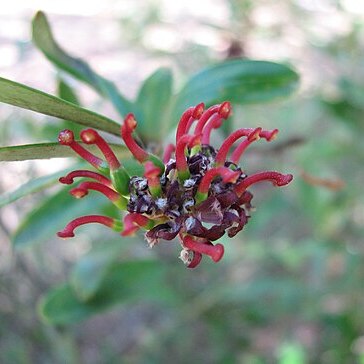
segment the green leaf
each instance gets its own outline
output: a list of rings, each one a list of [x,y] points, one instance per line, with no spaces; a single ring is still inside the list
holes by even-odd
[[[139,92],[136,102],[136,115],[138,122],[138,135],[140,135],[144,141],[160,141],[168,130],[168,126],[172,126],[172,124],[166,120],[167,115],[167,111],[169,107],[172,94],[172,86],[173,80],[171,71],[167,68],[160,68],[145,80]]]
[[[0,102],[6,103],[12,105],[44,114],[75,122],[87,126],[108,132],[112,134],[119,135],[120,130],[120,125],[114,121],[106,117],[86,109],[80,107],[64,100],[16,82],[2,78],[0,78]]]
[[[74,104],[80,106],[80,102],[77,96],[73,90],[68,84],[69,83],[65,82],[62,78],[59,78],[58,83],[58,94],[61,99],[65,100]]]
[[[119,303],[129,303],[141,300],[164,303],[169,302],[176,303],[177,298],[174,291],[165,283],[166,268],[157,261],[133,261],[129,262],[115,263],[107,273],[100,288],[95,296],[91,300],[84,302],[79,300],[69,284],[58,287],[49,292],[41,301],[39,305],[39,311],[42,318],[48,323],[55,325],[64,325],[71,324],[89,317],[94,314],[99,313]]]
[[[76,78],[86,83],[95,89],[100,94],[108,98],[112,103],[121,116],[132,111],[133,106],[131,102],[121,95],[113,83],[95,73],[87,63],[80,59],[68,55],[57,43],[54,39],[49,23],[44,13],[40,11],[35,16],[32,23],[32,37],[34,43],[53,64],[60,69],[72,75]]]
[[[19,161],[39,159],[64,158],[67,157],[77,157],[77,154],[69,147],[61,145],[58,143],[41,143],[37,144],[33,144],[4,147],[0,147],[0,161]],[[130,158],[130,153],[125,146],[118,144],[114,144],[109,144],[119,159]],[[93,145],[84,146],[93,153],[100,156],[101,154],[98,148]]]
[[[123,165],[126,170],[130,176],[143,176],[144,174],[144,166],[139,162],[133,158],[128,158],[123,160]]]
[[[65,120],[58,123],[47,123],[41,127],[42,135],[52,138],[58,134],[60,130],[69,129],[73,131],[77,136],[84,128],[84,126],[80,125],[68,120]],[[76,94],[67,82],[60,77],[58,77],[57,82],[57,96],[64,100],[72,103],[79,106],[82,106]]]
[[[58,179],[63,176],[70,172],[73,169],[65,169],[65,170],[31,180],[13,191],[7,193],[0,196],[0,208],[17,200],[27,195],[38,192],[44,189],[54,185],[58,183]]]
[[[15,247],[20,248],[26,247],[36,243],[40,243],[48,239],[52,236],[55,236],[56,232],[62,230],[69,221],[76,217],[93,213],[99,209],[108,202],[104,197],[96,194],[77,200],[68,193],[69,188],[63,188],[61,191],[46,199],[25,218],[17,229],[12,238],[13,243]]]
[[[174,116],[179,117],[186,108],[197,104],[202,101],[207,105],[224,101],[226,100],[236,104],[242,104],[268,101],[291,94],[297,88],[298,82],[298,74],[285,65],[264,61],[242,60],[230,60],[209,67],[199,72],[190,78],[186,84],[178,94],[176,99]]]
[[[86,301],[93,297],[99,288],[106,275],[115,261],[119,258],[119,254],[125,242],[125,238],[121,239],[120,236],[117,241],[107,243],[107,247],[104,245],[99,245],[81,258],[76,264],[71,272],[70,283],[77,297],[82,301]]]

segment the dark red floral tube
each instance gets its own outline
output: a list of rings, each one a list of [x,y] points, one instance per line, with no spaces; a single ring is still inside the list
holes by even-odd
[[[214,245],[211,243],[207,241],[201,242],[194,239],[190,236],[186,235],[183,239],[183,243],[184,247],[194,252],[210,256],[210,257],[214,262],[218,262],[223,256],[224,252],[224,248],[222,244],[218,244]]]
[[[121,127],[121,136],[125,144],[136,160],[140,162],[140,163],[144,163],[149,160],[154,164],[164,170],[164,164],[159,158],[140,147],[135,140],[132,135],[137,126],[137,123],[135,119],[134,114],[130,113],[125,117],[123,125]]]
[[[73,196],[77,198],[81,198],[87,195],[89,190],[93,190],[97,191],[101,193],[105,196],[114,204],[121,210],[125,210],[127,206],[127,200],[122,196],[114,190],[100,183],[96,182],[92,182],[86,181],[88,182],[83,182],[77,187],[71,190],[70,192]]]
[[[123,236],[127,236],[134,235],[140,228],[141,227],[148,229],[152,228],[154,225],[153,221],[141,214],[137,213],[128,213],[124,218],[124,227],[121,235]]]
[[[196,202],[198,204],[205,200],[208,196],[211,185],[212,180],[217,177],[221,177],[224,183],[233,183],[241,176],[241,172],[237,171],[233,171],[226,167],[219,167],[215,168],[212,168],[207,171],[202,178],[195,196]]]
[[[85,160],[89,162],[94,167],[102,171],[107,171],[107,165],[104,161],[88,151],[77,142],[76,142],[74,138],[74,134],[71,130],[65,129],[59,133],[58,138],[59,144],[71,147],[75,152]]]
[[[85,170],[76,170],[71,172],[65,176],[60,178],[58,182],[65,184],[71,184],[74,182],[74,178],[81,177],[90,178],[95,180],[110,188],[113,186],[111,180],[99,173],[91,171]]]
[[[166,147],[163,156],[163,163],[166,164],[169,162],[172,157],[172,156],[175,151],[175,145],[171,143],[169,143]]]
[[[81,132],[80,136],[82,141],[86,144],[96,144],[100,150],[103,154],[108,164],[110,169],[113,170],[120,168],[120,163],[114,153],[110,147],[106,142],[95,130],[91,129],[86,129]]]
[[[189,178],[190,174],[187,160],[185,155],[185,151],[187,147],[187,146],[191,148],[196,145],[200,142],[200,135],[194,135],[196,136],[188,135],[183,135],[179,140],[176,147],[176,153],[175,151],[176,159],[176,168],[178,172],[178,176],[181,181],[183,181]]]
[[[142,163],[148,160],[149,154],[137,144],[132,135],[132,134],[136,128],[137,123],[133,114],[128,114],[125,118],[122,126],[121,127],[121,135],[124,142],[130,151],[133,155],[135,159]]]
[[[263,137],[265,139],[269,142],[273,140],[276,136],[278,132],[278,129],[270,130],[271,131],[265,130],[261,130],[263,129],[259,127],[257,128],[256,128],[252,134],[252,136],[246,139],[239,144],[236,148],[231,155],[230,159],[232,162],[237,164],[241,158],[243,154],[249,145]]]
[[[181,137],[187,133],[192,125],[192,123],[200,118],[204,111],[204,105],[205,104],[201,103],[197,105],[198,106],[188,108],[182,115],[176,131],[176,144]]]
[[[230,102],[222,102],[224,103],[212,106],[205,111],[200,118],[196,126],[194,134],[197,135],[201,135],[206,124],[210,119],[213,115],[219,115],[222,119],[227,119],[231,111],[231,106]]]
[[[270,181],[273,185],[278,186],[282,186],[286,185],[292,181],[293,177],[291,174],[282,174],[278,172],[272,171],[266,171],[264,172],[257,173],[247,177],[242,181],[238,184],[237,184],[235,188],[235,192],[240,196],[248,187],[256,183],[266,181]]]
[[[150,191],[152,196],[155,197],[160,196],[162,192],[160,181],[160,177],[162,173],[161,169],[153,164],[150,160],[145,163],[145,170],[144,175],[147,179],[149,188]]]
[[[119,232],[123,229],[123,225],[119,220],[113,219],[109,217],[98,215],[91,215],[87,216],[83,216],[75,219],[68,223],[65,228],[61,231],[56,234],[62,238],[69,238],[74,237],[74,230],[78,227],[85,224],[96,223],[104,225],[114,230],[115,231]]]
[[[250,140],[254,140],[255,139],[257,135],[256,133],[256,129],[246,128],[241,128],[243,129],[239,129],[226,138],[218,151],[216,156],[215,161],[216,166],[220,166],[224,164],[227,159],[228,154],[230,149],[235,142],[242,137],[247,137],[249,141]]]

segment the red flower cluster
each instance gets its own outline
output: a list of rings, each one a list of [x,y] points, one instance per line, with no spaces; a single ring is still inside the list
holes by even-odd
[[[125,236],[131,235],[140,229],[146,230],[145,237],[150,247],[158,243],[160,239],[171,240],[178,237],[182,248],[180,258],[190,268],[196,267],[200,262],[203,255],[209,255],[214,262],[220,261],[224,253],[223,244],[212,244],[226,233],[230,237],[235,236],[245,225],[248,221],[253,196],[247,189],[253,184],[263,181],[270,181],[277,186],[284,186],[292,180],[292,175],[271,171],[260,172],[249,176],[237,165],[241,157],[250,144],[261,138],[271,141],[277,135],[278,129],[268,131],[261,128],[242,128],[232,133],[216,151],[210,144],[210,135],[212,130],[220,127],[223,121],[229,117],[232,108],[228,101],[205,109],[202,103],[187,109],[183,114],[177,127],[175,144],[168,145],[165,149],[163,160],[143,149],[132,136],[137,124],[132,114],[127,115],[121,128],[121,136],[134,158],[144,166],[144,176],[129,176],[105,140],[94,129],[88,129],[81,132],[80,137],[84,144],[96,144],[106,159],[100,159],[75,140],[72,131],[66,129],[59,134],[59,142],[70,147],[78,154],[96,168],[98,172],[83,170],[77,170],[60,179],[61,183],[72,184],[75,177],[83,177],[88,179],[69,192],[78,199],[88,194],[89,190],[96,190],[103,194],[122,211],[126,213],[122,221],[101,215],[92,215],[80,217],[70,222],[58,235],[64,238],[73,237],[75,228],[86,223],[99,223],[111,228]],[[238,140],[240,141],[228,158],[229,152]]]

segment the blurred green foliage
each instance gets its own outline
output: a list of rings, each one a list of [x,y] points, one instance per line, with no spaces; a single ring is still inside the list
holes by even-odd
[[[226,244],[226,257],[218,265],[207,261],[196,270],[189,271],[176,261],[173,244],[163,243],[151,251],[146,249],[142,238],[122,239],[97,228],[66,243],[50,238],[65,222],[92,207],[116,217],[118,212],[100,199],[73,202],[64,188],[26,198],[32,206],[13,236],[15,245],[31,244],[28,249],[16,253],[14,268],[2,277],[0,299],[2,303],[0,331],[0,362],[9,363],[105,363],[163,363],[172,360],[178,363],[271,363],[290,364],[313,363],[364,363],[364,251],[363,247],[364,199],[361,189],[363,179],[364,145],[361,140],[364,90],[362,27],[352,15],[351,30],[346,37],[338,35],[325,42],[316,40],[309,27],[303,30],[311,50],[321,56],[324,64],[315,64],[319,69],[329,62],[334,65],[336,76],[281,103],[248,105],[243,97],[256,93],[259,101],[287,94],[293,90],[296,78],[290,69],[280,65],[262,62],[270,70],[276,66],[286,77],[279,78],[284,88],[263,89],[258,76],[243,96],[234,98],[234,127],[280,128],[279,140],[269,146],[260,144],[248,154],[243,166],[249,171],[256,165],[261,169],[276,169],[295,173],[294,183],[282,190],[260,188],[253,201],[257,210],[241,234]],[[146,142],[153,127],[151,107],[161,100],[152,97],[159,88],[170,106],[165,108],[159,127],[172,115],[177,115],[182,104],[216,101],[216,92],[205,100],[196,100],[200,92],[188,91],[188,85],[205,84],[204,75],[212,70],[212,81],[220,67],[205,48],[194,48],[194,57],[203,64],[210,62],[205,71],[196,71],[196,65],[183,66],[185,72],[194,71],[194,75],[178,93],[172,88],[169,71],[159,69],[144,82],[135,101],[119,93],[114,84],[97,75],[83,60],[69,66],[74,61],[50,41],[45,47],[41,38],[50,34],[42,31],[37,39],[33,24],[34,42],[56,66],[91,85],[100,95],[109,99],[120,113],[135,111],[146,126],[141,137]],[[244,43],[268,29],[251,26],[254,13],[263,2],[241,0],[226,2],[231,9],[231,17],[228,31],[232,41],[238,40],[243,50]],[[158,23],[160,9],[155,4],[139,18],[124,19],[123,25],[136,30],[130,42],[136,44],[143,25]],[[303,23],[315,10],[304,8],[300,2],[290,1],[290,16]],[[59,245],[67,244],[72,254],[72,246],[86,246],[87,254],[76,252],[76,258],[60,260]],[[234,75],[222,75],[223,98],[235,95]],[[77,105],[77,92],[62,80],[59,96]],[[35,192],[56,182],[56,176],[43,177],[29,186],[27,192]],[[59,121],[58,125],[43,129],[44,139],[52,140],[56,129],[68,124]],[[275,24],[270,31],[279,39],[285,25]],[[25,196],[19,191],[0,200],[9,202]],[[170,57],[180,64],[185,54],[171,52]],[[229,59],[225,64],[253,64]],[[34,314],[37,301],[41,323]],[[336,1],[339,13],[346,14]],[[71,122],[72,113],[63,117]],[[44,27],[43,15],[37,14]],[[22,199],[15,203],[22,207]]]

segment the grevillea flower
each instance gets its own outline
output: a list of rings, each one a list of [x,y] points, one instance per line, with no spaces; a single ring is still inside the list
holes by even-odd
[[[95,144],[104,156],[103,160],[89,152],[83,145],[75,140],[72,131],[66,129],[59,134],[59,142],[70,147],[99,171],[77,170],[60,179],[60,183],[71,184],[80,176],[84,180],[69,192],[76,198],[83,198],[91,190],[100,192],[114,204],[123,214],[123,218],[117,219],[99,215],[82,216],[70,222],[58,235],[63,238],[74,237],[74,231],[78,226],[90,223],[102,224],[125,236],[133,235],[140,229],[145,230],[145,238],[151,248],[162,240],[178,239],[182,248],[180,257],[187,267],[192,268],[197,266],[205,254],[217,263],[224,255],[224,246],[220,243],[212,243],[226,235],[232,237],[242,230],[250,217],[252,193],[247,190],[253,184],[264,181],[270,181],[276,186],[283,186],[289,183],[293,178],[291,174],[284,174],[274,171],[266,171],[248,175],[238,164],[244,152],[250,144],[262,138],[269,142],[276,137],[278,130],[263,130],[259,127],[238,129],[226,138],[218,149],[210,145],[210,135],[213,129],[219,128],[232,112],[230,102],[224,102],[204,110],[203,103],[187,109],[182,115],[177,128],[175,144],[167,144],[162,160],[141,147],[132,136],[138,124],[132,114],[127,115],[121,128],[121,137],[135,159],[144,166],[144,176],[130,176],[119,161],[106,141],[94,129],[87,129],[81,132],[80,137],[83,144]]]

